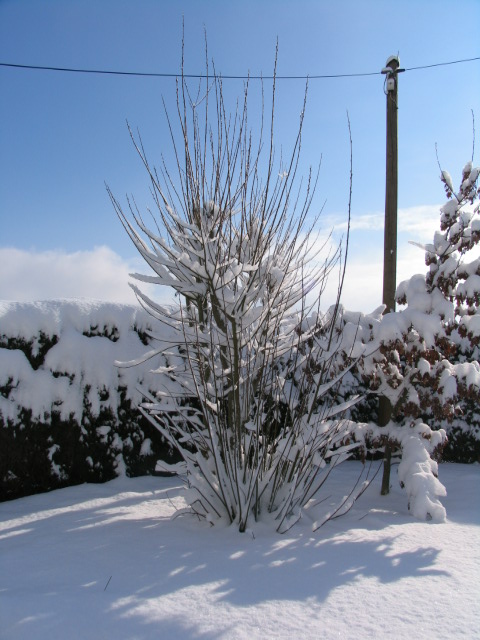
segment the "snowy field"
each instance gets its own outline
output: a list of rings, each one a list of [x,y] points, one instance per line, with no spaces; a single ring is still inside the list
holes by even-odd
[[[119,478],[103,485],[82,485],[0,504],[0,638],[4,640],[107,639],[320,638],[467,639],[480,638],[480,465],[441,465],[440,476],[449,494],[443,501],[449,517],[445,524],[417,522],[408,514],[405,494],[395,485],[389,498],[379,496],[380,475],[345,517],[331,521],[313,535],[308,515],[283,537],[262,525],[240,535],[235,528],[211,529],[188,516],[171,517],[183,503],[179,478]],[[329,496],[339,497],[357,475],[361,464],[347,461],[331,476]]]

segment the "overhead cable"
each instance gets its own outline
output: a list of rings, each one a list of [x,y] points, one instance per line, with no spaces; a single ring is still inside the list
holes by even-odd
[[[212,79],[253,80],[273,80],[274,76],[254,75],[248,75],[198,74],[155,72],[145,72],[78,68],[22,64],[14,63],[0,62],[1,67],[42,71],[49,71],[88,74],[124,76],[149,77],[172,78],[183,77],[189,79],[197,79],[208,78]],[[381,75],[382,71],[373,71],[375,72],[329,74],[305,75],[276,75],[275,80],[307,80],[361,77]],[[476,57],[405,68],[407,72],[476,61],[480,60],[480,56]]]

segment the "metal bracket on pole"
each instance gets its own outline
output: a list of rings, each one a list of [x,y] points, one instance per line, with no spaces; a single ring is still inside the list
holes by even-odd
[[[386,67],[381,70],[381,74],[387,75],[386,82],[386,88],[387,92],[391,91],[395,91],[396,85],[396,75],[405,71],[405,68],[400,68],[400,61],[398,56],[390,56],[386,63]]]

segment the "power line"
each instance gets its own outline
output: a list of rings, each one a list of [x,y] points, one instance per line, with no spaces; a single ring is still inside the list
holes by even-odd
[[[182,73],[148,72],[126,71],[62,67],[33,65],[0,62],[0,66],[10,68],[34,70],[103,75],[146,77],[175,78],[181,77]],[[381,74],[381,71],[376,72],[331,74],[307,75],[277,75],[276,80],[306,80],[343,78],[372,76]],[[250,75],[252,76],[238,75],[232,75],[212,74],[207,77],[212,79],[253,80],[272,80],[274,76]],[[412,71],[476,61],[480,60],[480,56],[471,58],[406,68],[405,71]],[[206,78],[207,74],[183,74],[183,78],[198,79]]]
[[[177,78],[183,75],[180,73],[136,72],[92,69],[71,68],[6,63],[0,63],[0,66],[25,69],[56,71],[90,74],[98,74],[127,76],[150,77]],[[304,75],[292,76],[283,76],[277,75],[275,79],[301,79],[303,80],[312,79],[354,77],[377,75],[382,72],[372,72],[368,73],[330,74],[308,76]],[[244,80],[251,79],[261,79],[266,80],[273,79],[273,76],[267,76],[257,75],[253,76],[237,75],[209,74],[208,77],[212,79],[240,79]],[[199,79],[206,78],[207,74],[188,74],[184,73],[183,78]]]
[[[480,60],[480,57],[475,57],[471,58],[445,62],[426,65],[407,68],[405,68],[405,71],[408,71],[424,69],[429,69],[435,67],[451,65]]]

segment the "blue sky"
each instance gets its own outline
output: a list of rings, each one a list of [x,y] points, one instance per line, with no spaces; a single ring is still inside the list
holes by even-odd
[[[134,250],[113,211],[105,189],[105,181],[120,199],[133,192],[141,205],[149,203],[147,178],[130,142],[125,121],[140,130],[152,162],[160,164],[161,155],[172,162],[171,146],[162,107],[162,95],[173,109],[176,83],[173,79],[74,74],[0,67],[0,298],[27,300],[53,297],[86,296],[124,301],[135,300],[126,285],[128,270],[141,268]],[[417,0],[392,3],[381,0],[350,1],[262,0],[237,2],[206,0],[179,1],[65,0],[0,0],[0,62],[63,67],[175,73],[179,71],[183,15],[185,23],[185,72],[204,72],[204,27],[207,31],[209,55],[222,75],[272,74],[277,36],[279,43],[278,75],[307,75],[379,72],[390,55],[398,53],[403,67],[423,66],[478,56],[479,0],[441,1]],[[303,173],[323,159],[314,211],[325,203],[322,225],[325,231],[334,226],[338,238],[347,217],[349,170],[348,111],[352,127],[354,175],[351,247],[344,302],[349,309],[371,310],[380,304],[385,180],[385,99],[382,75],[364,77],[310,80],[302,158]],[[440,161],[457,183],[462,167],[472,154],[472,109],[480,123],[480,61],[403,72],[399,85],[399,216],[398,281],[424,269],[422,252],[408,244],[408,240],[429,241],[438,219],[438,208],[444,200],[435,151],[436,144]],[[280,80],[277,93],[276,146],[290,148],[302,106],[304,80]],[[225,80],[226,95],[231,101],[244,90],[242,80]],[[249,115],[253,128],[261,113],[254,80]]]

